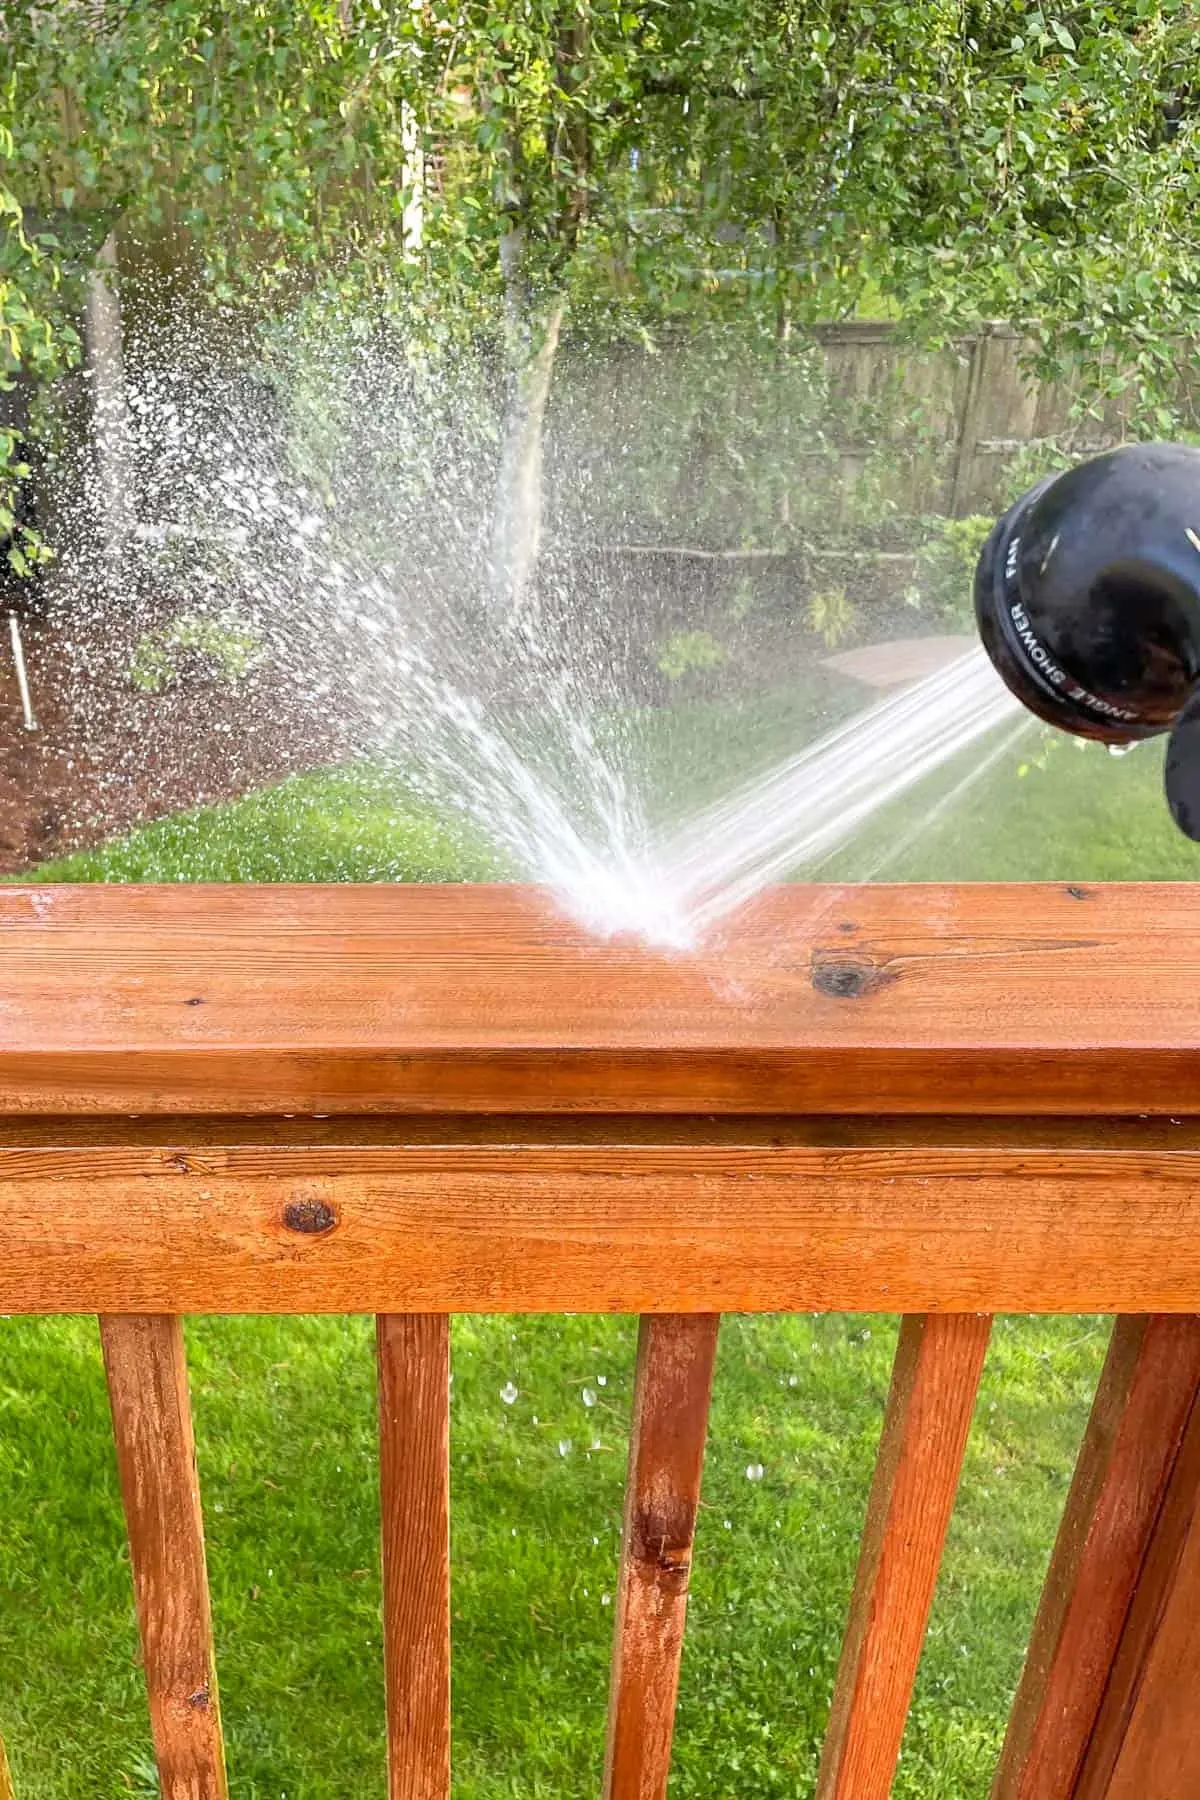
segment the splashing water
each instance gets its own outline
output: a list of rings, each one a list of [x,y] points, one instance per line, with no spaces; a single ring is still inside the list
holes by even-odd
[[[699,938],[719,920],[746,904],[761,888],[798,868],[812,869],[849,841],[870,818],[958,754],[1022,711],[981,650],[974,650],[839,727],[687,825],[659,852],[658,869],[690,929]]]
[[[598,934],[631,933],[659,946],[690,948],[768,884],[797,872],[812,873],[894,800],[1021,712],[979,649],[847,721],[679,826],[653,830],[638,779],[629,702],[600,620],[554,584],[515,616],[498,614],[477,591],[485,524],[478,502],[480,450],[429,416],[456,410],[411,368],[398,371],[358,350],[352,367],[305,368],[308,416],[293,391],[284,423],[263,412],[261,383],[244,391],[158,357],[131,383],[130,402],[141,486],[143,589],[167,559],[183,565],[198,610],[255,646],[308,717],[337,721],[338,751],[385,760],[440,812],[458,813],[494,846],[504,868],[549,887],[570,916]],[[421,466],[437,473],[416,491],[414,437],[421,437]],[[518,1397],[511,1383],[500,1394],[507,1405]]]

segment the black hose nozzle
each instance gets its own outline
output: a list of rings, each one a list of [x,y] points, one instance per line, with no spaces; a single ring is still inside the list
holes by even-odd
[[[1009,689],[1034,715],[1070,733],[1119,745],[1170,732],[1166,763],[1166,798],[1176,822],[1188,836],[1200,841],[1200,450],[1180,445],[1139,443],[1110,452],[1037,484],[998,520],[981,553],[975,580],[975,610],[984,647]]]

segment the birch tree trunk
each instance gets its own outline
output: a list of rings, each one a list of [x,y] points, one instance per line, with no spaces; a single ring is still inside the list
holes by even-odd
[[[516,226],[501,241],[501,261],[505,282],[508,354],[508,382],[499,470],[494,500],[490,568],[490,592],[510,624],[521,618],[531,603],[542,532],[544,426],[566,301],[558,294],[540,309],[532,304],[524,269],[525,234]]]
[[[409,102],[401,102],[401,127],[404,155],[402,170],[402,185],[404,196],[402,219],[402,241],[405,258],[411,260],[419,256],[424,244],[425,164],[421,128],[416,112]]]
[[[116,569],[128,548],[135,525],[133,442],[126,390],[116,237],[109,233],[88,276],[84,320],[86,366],[91,388],[95,515],[105,561],[111,571]]]

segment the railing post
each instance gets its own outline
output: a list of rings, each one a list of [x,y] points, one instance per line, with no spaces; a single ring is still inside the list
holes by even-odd
[[[817,1785],[817,1800],[888,1800],[952,1511],[992,1320],[982,1313],[907,1316],[902,1323],[826,1740]]]
[[[643,1316],[640,1326],[614,1646],[604,1788],[604,1800],[663,1800],[667,1787],[692,1554],[719,1324],[716,1314]]]
[[[1161,1500],[1078,1783],[1071,1800],[1189,1800],[1200,1791],[1200,1513],[1200,1403],[1194,1399],[1188,1423]]]
[[[177,1315],[102,1315],[99,1324],[111,1406],[117,1462],[126,1519],[152,1729],[163,1800],[226,1800],[227,1790],[213,1650],[208,1583],[182,1325]]]
[[[1060,1800],[1074,1793],[1187,1423],[1200,1385],[1200,1316],[1127,1314],[1116,1321],[1051,1559],[992,1794],[992,1800]]]
[[[377,1316],[377,1343],[385,1666],[390,1800],[447,1800],[450,1789],[449,1408],[449,1320],[446,1315],[389,1314]]]

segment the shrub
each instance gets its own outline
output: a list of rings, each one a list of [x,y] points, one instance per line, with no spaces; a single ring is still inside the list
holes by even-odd
[[[722,666],[727,659],[727,651],[710,633],[700,630],[676,632],[658,646],[655,658],[657,668],[668,680],[678,681],[689,674],[710,671]]]
[[[926,521],[927,532],[917,549],[914,580],[905,595],[909,603],[928,613],[940,623],[960,628],[971,628],[973,617],[973,580],[979,555],[995,521],[991,515],[970,515],[960,519],[937,518]]]
[[[129,669],[132,684],[146,693],[158,693],[177,682],[187,665],[199,662],[218,678],[233,686],[247,675],[262,655],[261,639],[253,629],[229,613],[213,617],[184,612],[162,628],[143,635],[136,647]]]

